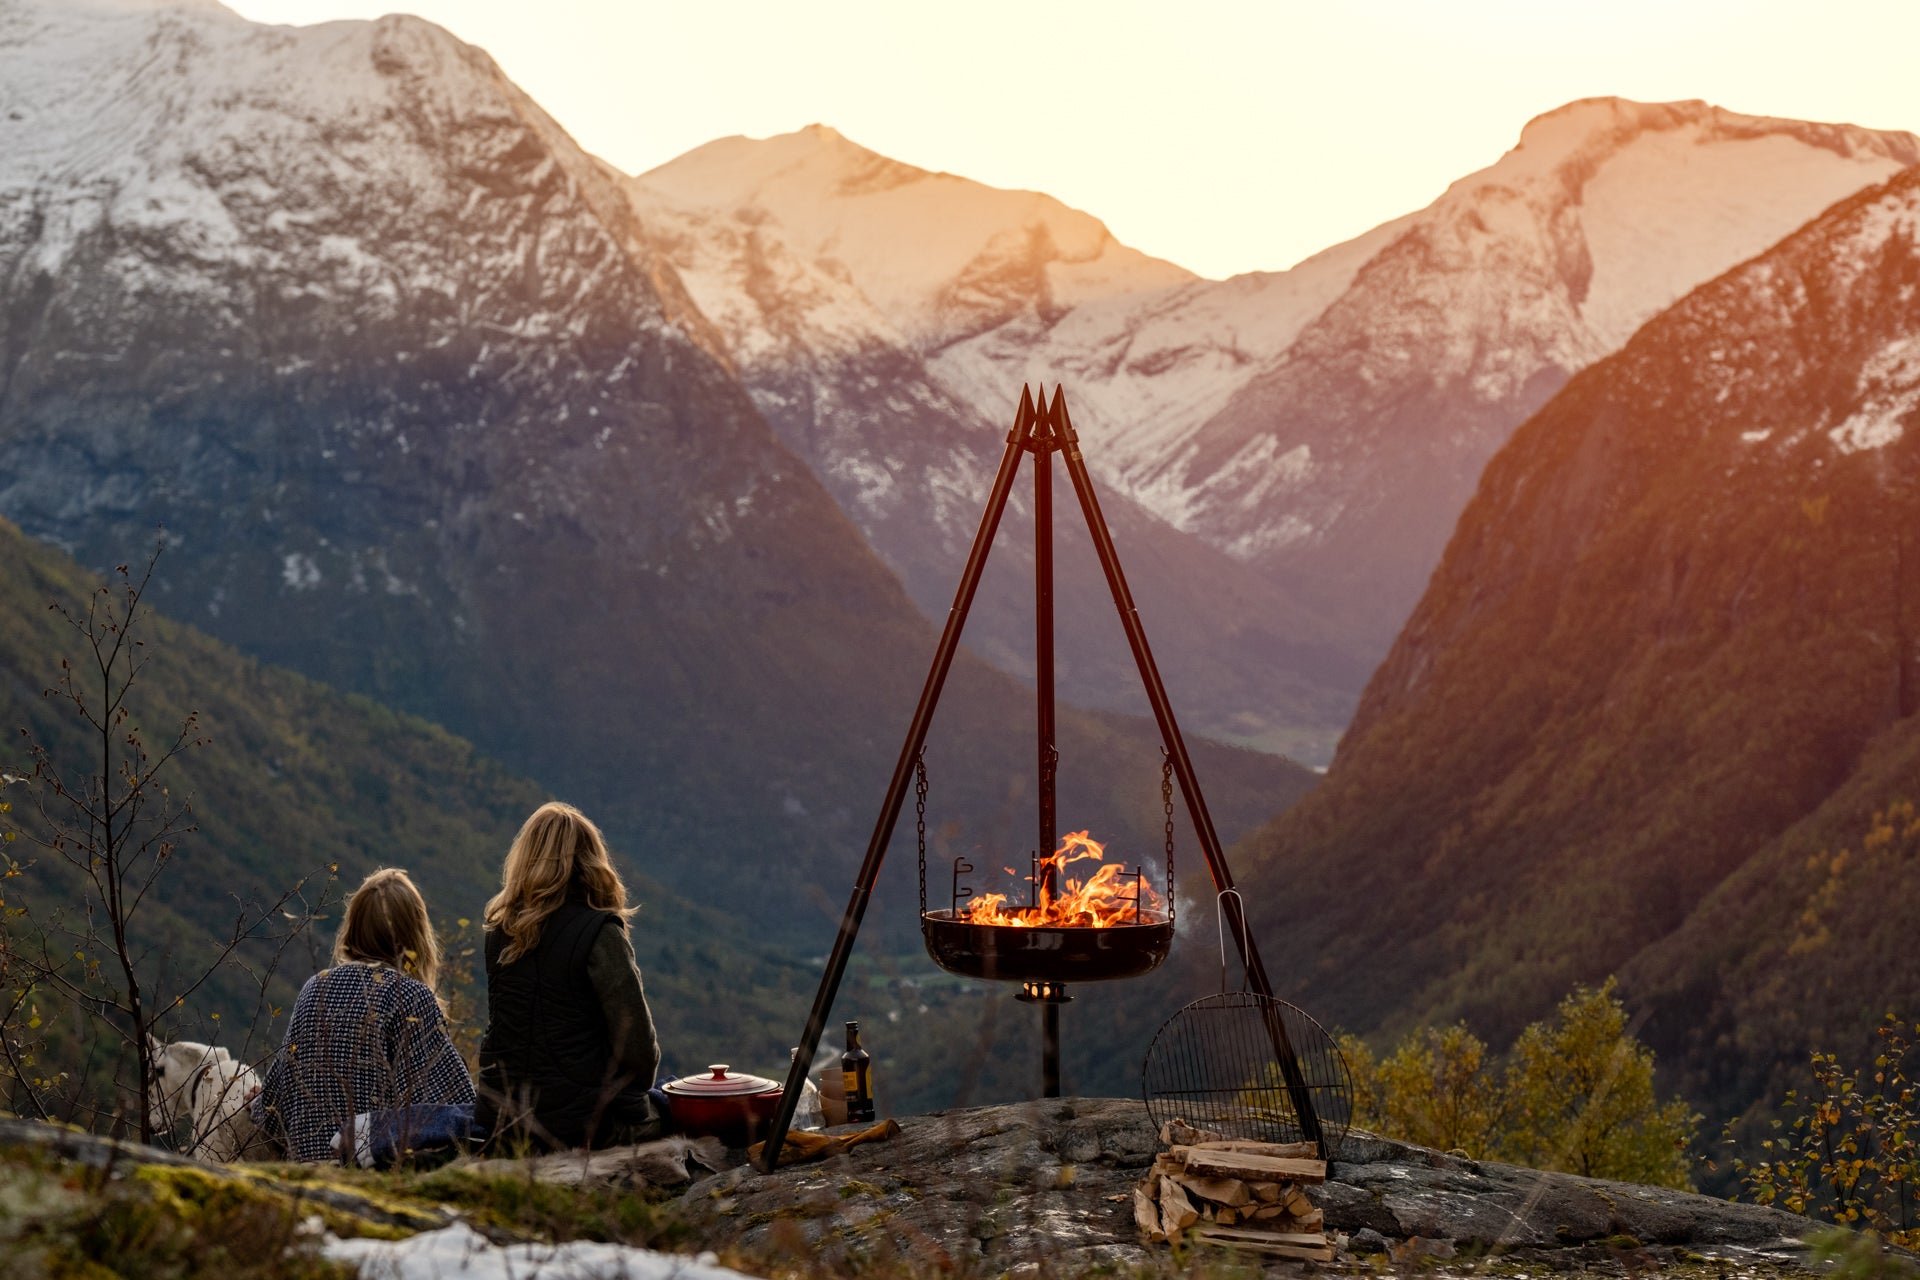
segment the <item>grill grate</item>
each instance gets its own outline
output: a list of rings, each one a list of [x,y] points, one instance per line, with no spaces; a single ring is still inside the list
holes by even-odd
[[[1149,1047],[1143,1070],[1143,1092],[1149,1114],[1156,1129],[1175,1117],[1229,1137],[1274,1142],[1307,1140],[1276,1053],[1276,1041],[1292,1046],[1329,1158],[1335,1157],[1352,1120],[1353,1093],[1349,1066],[1330,1035],[1309,1015],[1289,1003],[1241,990],[1210,995],[1184,1006],[1164,1024]],[[1285,1038],[1274,1035],[1275,1019]]]

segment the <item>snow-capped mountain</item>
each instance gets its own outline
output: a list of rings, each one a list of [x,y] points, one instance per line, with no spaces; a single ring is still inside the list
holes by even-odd
[[[1276,965],[1361,1029],[1468,1018],[1488,1038],[1516,1029],[1575,984],[1620,975],[1667,1067],[1733,1114],[1760,1096],[1776,1066],[1867,1043],[1891,996],[1920,984],[1910,925],[1920,907],[1920,826],[1912,819],[1920,724],[1920,168],[1845,199],[1769,250],[1699,288],[1638,330],[1620,351],[1575,375],[1491,460],[1421,601],[1375,677],[1323,786],[1242,849],[1253,878],[1298,887],[1285,904],[1261,909],[1284,940]]]
[[[933,369],[939,348],[969,333],[1006,333],[1037,316],[1069,319],[1115,298],[1141,298],[1193,281],[1191,274],[1120,246],[1099,222],[1038,193],[1001,191],[883,159],[820,125],[761,143],[735,138],[712,143],[634,181],[630,189],[654,248],[672,262],[776,432],[810,465],[931,617],[943,618],[1019,393],[1019,381],[961,391]],[[1270,578],[1156,517],[1123,490],[1102,499],[1167,682],[1190,728],[1324,761],[1370,667],[1344,645],[1341,629],[1295,603]],[[1065,492],[1055,519],[1061,544],[1057,582],[1061,695],[1083,704],[1137,712],[1146,706],[1110,597],[1072,502]],[[1032,670],[1031,504],[1022,482],[968,627],[968,644],[1009,672]],[[1098,407],[1080,403],[1078,383],[1071,398],[1086,435],[1099,435]]]
[[[1192,273],[1124,246],[1098,220],[1039,192],[998,190],[951,174],[929,172],[876,154],[820,124],[761,142],[737,137],[710,142],[643,176],[643,188],[682,208],[773,219],[782,238],[802,259],[845,281],[915,349],[931,349],[996,329],[1029,312],[1056,318],[1089,301],[1174,287],[1194,280]]]
[[[1734,115],[1699,103],[1652,105],[1593,99],[1547,114],[1529,125],[1516,148],[1489,169],[1461,181],[1369,258],[1350,286],[1222,409],[1133,473],[1143,490],[1181,493],[1180,523],[1314,596],[1370,596],[1380,642],[1392,635],[1419,594],[1486,461],[1520,421],[1577,370],[1618,347],[1647,319],[1694,287],[1771,245],[1837,200],[1920,159],[1913,135]]]
[[[792,893],[859,843],[934,643],[930,628],[811,473],[776,437],[729,366],[718,335],[649,245],[621,178],[577,146],[480,51],[413,17],[290,28],[255,25],[206,0],[0,0],[0,515],[97,567],[134,559],[163,522],[170,542],[154,602],[252,654],[442,723],[597,815],[662,879],[710,892],[722,866],[754,864],[754,877],[728,877],[729,905],[793,930]],[[1030,717],[1029,695],[980,663],[955,670],[940,755],[942,804],[986,839],[1024,848],[1029,824],[1006,803],[1030,772],[998,735]],[[1158,762],[1149,736],[1070,712],[1062,753],[1107,759],[1151,784]],[[1281,762],[1234,753],[1219,775],[1220,800],[1246,822],[1271,804]],[[1147,848],[1159,824],[1145,803],[1110,820]]]
[[[642,198],[676,226],[672,256],[766,406],[812,382],[799,371],[849,348],[893,345],[918,358],[924,374],[911,398],[966,405],[994,426],[1022,381],[1062,381],[1069,388],[1096,473],[1145,511],[1254,570],[1292,612],[1273,631],[1305,624],[1366,667],[1382,653],[1425,580],[1487,457],[1571,373],[1616,348],[1646,319],[1693,287],[1770,245],[1839,198],[1920,159],[1912,135],[1738,115],[1697,102],[1652,105],[1596,98],[1535,119],[1505,158],[1455,184],[1432,205],[1282,271],[1203,281],[1116,246],[1097,223],[1029,193],[1002,192],[900,165],[819,127],[780,138],[715,142],[637,179]],[[809,459],[825,477],[838,465],[893,490],[916,491],[900,474],[828,448]],[[934,503],[955,484],[946,474],[917,489]],[[899,549],[862,520],[876,546],[899,567]],[[923,253],[917,226],[939,228]]]

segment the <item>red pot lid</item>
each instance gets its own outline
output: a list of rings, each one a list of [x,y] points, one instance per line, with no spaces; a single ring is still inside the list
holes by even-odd
[[[685,1077],[671,1081],[661,1086],[665,1092],[682,1096],[709,1097],[735,1096],[756,1094],[782,1088],[777,1082],[751,1075],[741,1074],[729,1074],[729,1064],[715,1064],[708,1067],[711,1076]]]

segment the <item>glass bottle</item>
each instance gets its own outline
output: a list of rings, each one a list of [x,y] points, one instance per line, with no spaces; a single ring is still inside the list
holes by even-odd
[[[875,1114],[872,1086],[870,1054],[860,1045],[858,1021],[848,1021],[846,1025],[847,1047],[841,1058],[848,1123],[872,1122]]]

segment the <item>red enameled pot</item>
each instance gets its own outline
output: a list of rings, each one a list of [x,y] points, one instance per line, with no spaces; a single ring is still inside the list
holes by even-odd
[[[728,1064],[709,1065],[710,1075],[677,1079],[660,1086],[668,1096],[671,1114],[676,1125],[689,1136],[716,1136],[730,1147],[741,1148],[762,1138],[783,1097],[783,1085],[757,1076],[730,1074]]]

